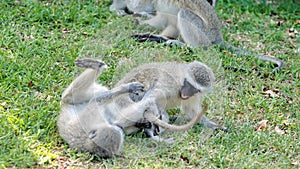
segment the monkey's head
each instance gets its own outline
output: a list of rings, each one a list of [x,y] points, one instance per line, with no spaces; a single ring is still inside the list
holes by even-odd
[[[187,75],[184,79],[183,84],[180,91],[180,95],[182,99],[187,99],[192,96],[199,92],[203,92],[202,93],[210,91],[212,89],[215,78],[213,73],[211,69],[206,65],[200,62],[195,61],[189,64],[188,65],[188,71]]]

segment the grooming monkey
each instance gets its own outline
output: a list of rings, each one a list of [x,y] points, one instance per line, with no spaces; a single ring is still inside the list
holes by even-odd
[[[223,42],[223,37],[221,31],[221,24],[215,12],[213,7],[205,0],[132,0],[131,4],[135,4],[140,8],[128,9],[138,12],[143,10],[143,6],[147,6],[149,3],[154,5],[157,12],[156,16],[148,20],[142,22],[150,25],[158,29],[163,30],[160,35],[142,34],[138,34],[131,36],[142,42],[147,40],[159,42],[164,42],[171,45],[176,45],[183,46],[186,44],[189,46],[194,47],[203,46],[201,47],[206,48],[212,45],[219,45],[223,49],[227,49],[238,55],[252,55],[262,60],[272,62],[278,66],[271,72],[275,72],[282,68],[284,62],[278,59],[268,56],[257,54],[252,54],[252,52],[247,52],[233,46],[227,43]],[[180,37],[184,43],[172,39],[176,39]]]
[[[149,63],[141,65],[135,68],[126,74],[115,86],[116,87],[132,82],[138,82],[144,85],[144,90],[149,93],[147,97],[154,99],[156,104],[161,111],[167,110],[171,108],[180,107],[182,112],[184,113],[187,119],[194,119],[199,113],[202,109],[201,105],[205,95],[213,88],[213,84],[215,80],[214,74],[210,68],[204,64],[200,62],[195,61],[187,64],[185,63],[165,62],[157,63]],[[203,123],[204,126],[214,129],[219,129],[226,130],[226,128],[219,125],[211,121],[204,116],[203,115],[199,123]],[[129,97],[132,98],[136,97],[135,94],[129,93]]]
[[[68,87],[62,94],[62,108],[57,121],[59,132],[62,137],[71,147],[97,154],[101,157],[110,157],[121,154],[124,141],[124,132],[129,133],[126,129],[136,125],[136,123],[144,119],[157,125],[173,131],[180,131],[188,129],[196,123],[201,117],[205,110],[203,110],[195,120],[191,121],[185,125],[181,126],[170,125],[159,119],[160,115],[161,115],[153,99],[147,96],[147,92],[141,100],[136,102],[132,101],[128,96],[125,96],[126,93],[135,94],[135,91],[143,90],[143,85],[139,83],[135,82],[123,84],[110,90],[103,86],[95,82],[107,65],[100,61],[91,59],[80,59],[75,61],[76,66],[86,68]],[[161,139],[157,136],[152,139],[160,141],[170,142],[173,140]]]

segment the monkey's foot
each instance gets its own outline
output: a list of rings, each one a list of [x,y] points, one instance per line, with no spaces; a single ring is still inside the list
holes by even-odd
[[[76,59],[75,61],[75,65],[78,67],[86,68],[97,69],[105,69],[107,67],[104,62],[102,62],[98,60],[85,58],[86,59]]]
[[[168,41],[168,38],[167,38],[163,36],[150,34],[151,33],[146,33],[142,34],[135,34],[130,36],[135,39],[139,42],[152,41],[154,41],[158,43],[162,43]]]
[[[138,82],[131,82],[133,83],[129,83],[129,85],[128,92],[133,93],[137,92],[135,91],[140,91],[144,89],[144,85]]]
[[[175,140],[174,138],[167,138],[169,139],[164,139],[164,142],[168,144],[172,144],[176,141]]]

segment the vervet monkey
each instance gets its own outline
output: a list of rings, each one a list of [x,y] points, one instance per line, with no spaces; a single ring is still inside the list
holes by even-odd
[[[284,64],[284,62],[278,59],[269,56],[254,54],[250,52],[246,52],[231,45],[227,43],[223,42],[223,37],[221,31],[221,24],[217,16],[213,7],[205,0],[132,0],[131,4],[135,4],[140,8],[128,9],[138,12],[144,10],[143,6],[147,6],[149,4],[153,4],[157,12],[155,17],[148,20],[142,22],[150,25],[158,29],[163,30],[160,35],[141,34],[137,34],[132,36],[140,41],[144,41],[149,40],[160,42],[166,42],[167,44],[176,45],[182,46],[187,45],[191,47],[197,47],[202,46],[204,49],[212,45],[220,45],[221,48],[226,49],[235,53],[238,55],[252,55],[262,60],[272,62],[278,66],[272,72],[278,71]],[[181,37],[184,43],[173,39]]]
[[[110,90],[103,86],[95,82],[106,66],[103,62],[91,59],[80,59],[75,61],[76,66],[85,68],[87,69],[75,79],[62,94],[62,108],[57,121],[59,132],[62,137],[71,147],[97,154],[101,157],[110,157],[121,154],[124,141],[124,131],[127,133],[126,129],[136,125],[137,122],[144,118],[149,121],[172,131],[180,131],[189,128],[198,121],[191,121],[185,125],[181,126],[170,125],[159,119],[160,113],[153,99],[147,96],[147,91],[141,101],[135,102],[128,97],[123,95],[127,93],[133,93],[144,88],[141,83],[135,82],[123,84]],[[160,138],[157,136],[152,139],[160,141]],[[201,118],[205,110],[196,118]],[[165,140],[161,140],[167,142],[173,140]]]
[[[110,6],[110,11],[116,11],[118,15],[135,14],[148,17],[148,18],[152,18],[154,15],[156,11],[154,5],[151,3],[147,4],[147,6],[142,6],[143,10],[144,11],[139,11],[139,10],[141,7],[136,4],[138,3],[135,3],[135,0],[113,0],[112,4]],[[217,0],[207,0],[210,4],[211,5],[214,7],[216,6]],[[131,10],[128,9],[130,8]],[[137,12],[138,11],[140,12]]]
[[[208,92],[212,90],[215,79],[214,75],[211,69],[206,65],[200,62],[195,61],[187,64],[185,63],[165,62],[155,63],[149,63],[141,65],[135,68],[126,74],[115,86],[116,87],[132,82],[139,82],[144,85],[144,90],[149,92],[149,98],[153,98],[160,110],[167,110],[171,108],[180,107],[182,111],[188,119],[194,119],[198,113],[202,111],[202,102],[205,96]],[[213,129],[219,129],[226,130],[226,128],[219,125],[211,121],[204,116],[203,116],[199,123],[203,123],[204,125]],[[129,97],[133,98],[135,94],[129,94]]]

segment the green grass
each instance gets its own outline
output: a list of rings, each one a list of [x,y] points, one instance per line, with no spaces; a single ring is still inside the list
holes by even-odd
[[[300,18],[300,6],[290,1],[280,1],[271,2],[245,0],[241,1],[225,0],[219,2],[216,11],[223,24],[224,39],[236,46],[280,58],[286,62],[285,68],[275,75],[267,73],[272,70],[273,65],[249,57],[239,58],[227,52],[221,52],[214,48],[208,50],[181,48],[171,48],[155,43],[138,43],[128,37],[133,33],[154,31],[146,26],[138,26],[132,17],[119,17],[109,11],[110,0],[101,1],[0,1],[0,70],[0,168],[20,168],[63,167],[76,168],[201,168],[300,168],[300,65],[299,46]],[[81,57],[100,57],[110,66],[100,79],[102,83],[111,86],[128,70],[132,67],[145,62],[170,60],[185,61],[200,60],[213,67],[218,79],[215,92],[207,100],[211,106],[216,105],[209,112],[208,116],[215,121],[223,124],[229,128],[229,133],[214,133],[209,129],[197,125],[187,132],[177,133],[166,133],[163,137],[175,137],[176,141],[174,145],[158,144],[148,139],[142,139],[138,136],[126,137],[123,157],[103,159],[88,153],[81,153],[70,149],[59,136],[56,121],[60,108],[60,97],[62,92],[80,70],[74,67],[74,59]],[[263,72],[259,77],[254,73],[235,72],[221,68],[221,63],[224,67],[253,68]],[[260,120],[268,120],[266,128],[261,131],[254,131]],[[279,127],[285,134],[278,134],[274,128]]]

